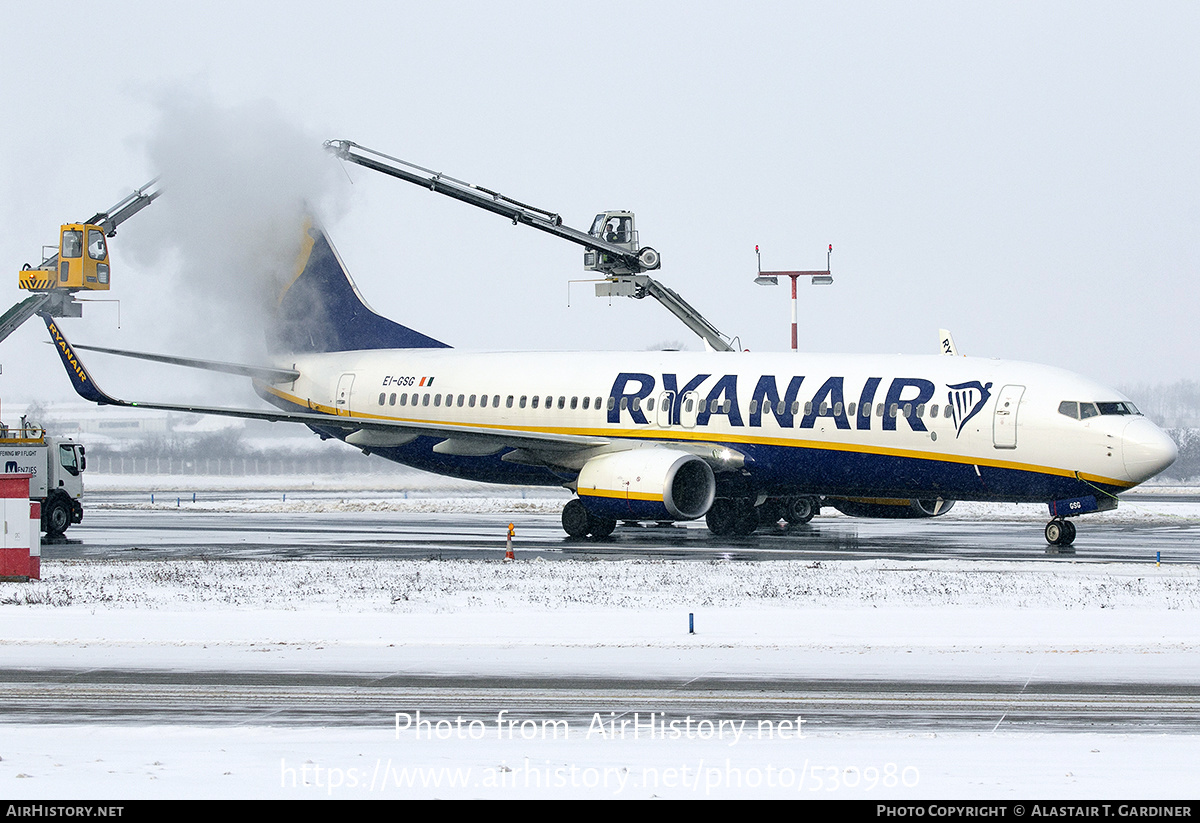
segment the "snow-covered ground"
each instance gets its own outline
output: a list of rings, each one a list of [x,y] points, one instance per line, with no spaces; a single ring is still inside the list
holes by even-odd
[[[1195,684],[1200,677],[1200,568],[1189,565],[1075,563],[1058,558],[1054,562],[938,561],[753,562],[607,561],[596,562],[386,561],[46,561],[40,584],[0,584],[0,658],[4,669],[69,668],[552,677],[643,678],[681,685],[698,678],[769,678],[991,682],[1011,686],[1015,708],[1028,685],[1040,682]],[[495,724],[397,731],[394,713],[350,727],[184,722],[166,726],[70,721],[59,724],[0,723],[0,792],[11,798],[254,797],[558,797],[1177,798],[1194,796],[1200,734],[1168,734],[1151,726],[1135,733],[1031,733],[1008,728],[1000,712],[979,730],[824,730],[811,722],[768,739],[749,722],[738,738],[714,716],[694,716],[677,739],[605,734],[576,723],[563,740],[522,721],[499,735]],[[1197,519],[1200,504],[1154,503],[1154,517]],[[998,516],[960,504],[948,517]],[[442,503],[469,507],[472,497],[449,491]],[[602,721],[621,706],[604,701],[593,708]],[[487,507],[505,497],[494,493],[476,500]],[[404,490],[393,489],[386,499],[404,504]],[[517,492],[508,495],[510,505],[529,505]]]

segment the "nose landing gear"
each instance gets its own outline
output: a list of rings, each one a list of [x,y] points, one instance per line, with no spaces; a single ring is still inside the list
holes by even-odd
[[[1048,523],[1045,528],[1045,538],[1048,544],[1061,547],[1070,546],[1076,537],[1076,527],[1069,519],[1056,518]]]

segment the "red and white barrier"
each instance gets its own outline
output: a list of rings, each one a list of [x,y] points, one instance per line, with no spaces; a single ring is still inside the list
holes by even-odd
[[[0,579],[15,580],[40,579],[40,504],[29,501],[29,490],[31,475],[27,473],[0,474],[0,514],[3,520],[3,533],[0,545]]]

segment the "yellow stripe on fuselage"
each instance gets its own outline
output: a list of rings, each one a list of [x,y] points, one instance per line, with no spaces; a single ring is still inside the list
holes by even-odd
[[[366,420],[380,420],[399,423],[443,424],[449,426],[484,427],[498,431],[508,431],[531,435],[552,434],[623,439],[636,439],[668,442],[677,441],[713,442],[732,445],[738,444],[776,446],[801,449],[838,451],[858,454],[888,456],[1021,471],[1079,479],[1126,488],[1136,486],[1133,482],[1082,473],[1066,469],[964,455],[867,445],[778,437],[768,437],[745,434],[666,430],[643,430],[619,428],[540,427],[490,423],[393,417],[385,415],[340,413],[337,409],[301,399],[270,386],[261,386],[268,392],[290,403],[337,417],[353,417]]]

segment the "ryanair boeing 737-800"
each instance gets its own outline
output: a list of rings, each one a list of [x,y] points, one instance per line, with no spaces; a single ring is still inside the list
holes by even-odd
[[[717,535],[749,535],[763,522],[806,522],[823,505],[866,517],[920,517],[941,515],[957,500],[1037,502],[1048,504],[1047,542],[1068,546],[1075,537],[1074,516],[1115,507],[1118,493],[1149,479],[1175,461],[1176,444],[1116,390],[1064,370],[1026,363],[964,357],[662,352],[555,353],[463,352],[376,314],[365,303],[323,231],[309,228],[294,280],[283,289],[269,337],[280,366],[258,367],[108,350],[104,351],[251,376],[257,393],[280,411],[131,402],[115,399],[98,388],[53,318],[43,317],[78,394],[99,403],[295,422],[381,457],[436,473],[486,482],[561,485],[577,493],[563,510],[563,526],[571,537],[606,537],[623,520],[690,520],[703,517]]]

